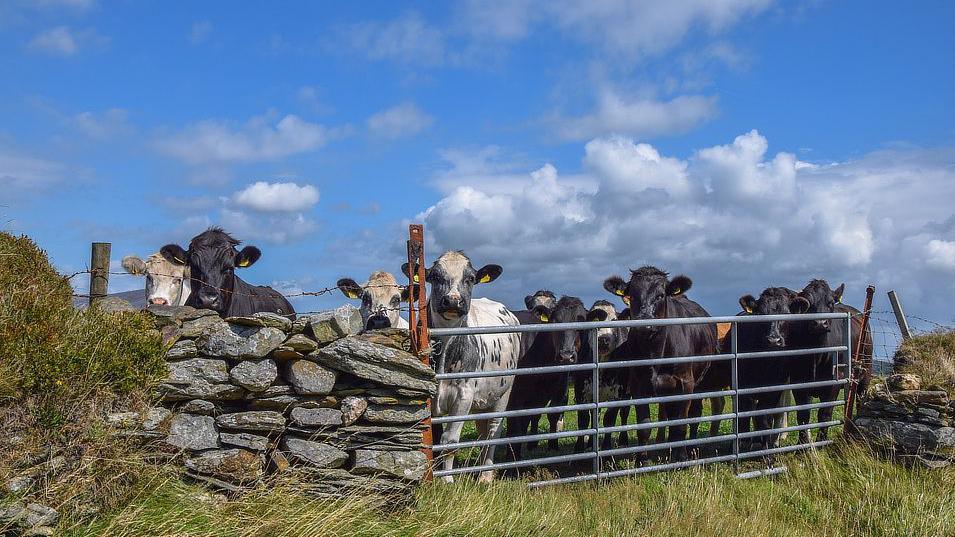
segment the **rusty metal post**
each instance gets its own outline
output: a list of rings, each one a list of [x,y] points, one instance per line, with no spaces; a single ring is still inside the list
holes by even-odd
[[[409,229],[409,239],[407,243],[407,248],[409,272],[409,319],[412,353],[419,357],[423,364],[430,366],[430,340],[428,328],[426,286],[425,279],[424,228],[422,224],[410,224]],[[426,404],[429,414],[423,423],[426,427],[422,433],[423,452],[427,459],[427,468],[424,479],[431,480],[433,468],[433,437],[430,413],[432,406],[432,401],[429,396]]]
[[[862,314],[861,326],[859,332],[859,340],[855,349],[849,349],[854,351],[850,357],[849,368],[853,366],[854,358],[862,356],[863,348],[865,343],[874,294],[876,289],[873,285],[868,285],[866,291],[866,297]],[[871,376],[872,361],[870,356],[868,362],[863,364],[862,373],[847,386],[848,391],[846,408],[845,409],[845,422],[850,422],[854,416],[854,408],[856,397],[857,386],[861,384],[866,386]],[[851,427],[844,427],[844,431],[848,433]]]
[[[93,242],[91,248],[90,274],[89,291],[89,305],[93,306],[96,301],[104,297],[108,294],[108,285],[111,247],[111,243]]]

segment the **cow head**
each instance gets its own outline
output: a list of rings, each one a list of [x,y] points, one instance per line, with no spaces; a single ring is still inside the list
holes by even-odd
[[[527,295],[524,300],[525,305],[527,310],[533,310],[535,306],[542,305],[551,308],[556,307],[557,299],[553,292],[546,290],[539,290],[532,295]]]
[[[426,272],[426,281],[431,284],[431,293],[428,300],[430,317],[435,326],[443,327],[460,326],[470,309],[472,290],[475,285],[493,282],[503,271],[499,265],[488,264],[477,270],[473,267],[469,258],[462,251],[450,251],[441,255]],[[406,262],[402,267],[402,271],[408,276],[410,267]]]
[[[150,255],[145,262],[137,256],[125,256],[122,261],[122,266],[129,274],[146,277],[146,286],[145,291],[148,305],[182,305],[190,294],[191,290],[189,266],[185,265],[175,264],[168,261],[158,253]]]
[[[771,315],[795,313],[804,313],[809,307],[808,301],[791,290],[786,288],[766,288],[758,299],[749,294],[740,298],[739,302],[746,314],[757,315]],[[755,323],[754,329],[761,343],[770,348],[780,348],[786,345],[785,337],[787,321],[772,321],[768,323]]]
[[[616,296],[625,297],[625,301],[629,307],[631,319],[652,319],[663,315],[663,305],[668,297],[678,297],[691,288],[692,282],[687,276],[679,275],[669,281],[667,273],[650,265],[632,271],[629,283],[618,276],[613,276],[605,280],[604,288]]]
[[[798,294],[809,302],[809,307],[806,312],[809,313],[831,313],[835,312],[835,305],[841,301],[844,290],[844,284],[841,284],[837,289],[832,290],[826,280],[814,279]],[[828,332],[830,328],[830,320],[816,320],[810,322],[811,330],[818,333]]]
[[[191,239],[188,251],[176,244],[168,244],[159,251],[165,259],[178,265],[188,265],[191,271],[191,276],[195,283],[194,298],[190,300],[202,308],[215,310],[223,314],[231,300],[231,296],[226,296],[234,288],[235,268],[246,268],[257,262],[262,252],[254,246],[246,246],[240,251],[235,248],[241,242],[233,238],[220,228],[213,227]]]
[[[608,317],[606,311],[600,309],[591,311],[587,310],[579,298],[575,297],[563,296],[553,308],[539,304],[534,307],[532,311],[542,323],[560,323],[583,322],[593,320],[604,320]],[[583,330],[564,330],[550,333],[553,338],[557,352],[556,361],[560,364],[569,364],[577,362],[583,336],[587,338],[587,332]]]
[[[351,278],[338,279],[337,286],[347,298],[361,300],[360,312],[362,317],[365,330],[383,329],[397,326],[400,318],[399,313],[401,301],[408,301],[410,288],[406,286],[399,286],[394,276],[388,272],[380,271],[375,271],[369,277],[365,285],[360,286]]]
[[[626,339],[626,329],[612,328],[600,328],[598,331],[598,354],[601,361],[606,360],[614,350],[620,346]],[[619,318],[614,306],[611,302],[604,300],[596,300],[592,306],[590,312],[594,319],[613,321]],[[603,311],[605,315],[603,319],[597,319],[596,311]]]

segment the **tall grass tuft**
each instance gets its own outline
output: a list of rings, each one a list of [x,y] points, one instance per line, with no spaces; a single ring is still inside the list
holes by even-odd
[[[903,342],[895,355],[896,363],[901,364],[899,368],[901,372],[916,374],[921,378],[923,387],[934,385],[938,386],[947,391],[950,396],[955,396],[955,332],[939,330],[934,332],[913,337]]]

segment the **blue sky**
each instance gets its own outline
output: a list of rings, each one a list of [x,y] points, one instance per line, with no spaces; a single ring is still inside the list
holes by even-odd
[[[865,283],[898,290],[913,312],[948,322],[955,270],[955,36],[955,7],[945,2],[777,2],[762,0],[711,2],[511,2],[300,4],[103,2],[95,0],[13,1],[0,8],[0,162],[0,214],[5,229],[35,237],[64,271],[85,267],[90,241],[112,241],[114,257],[150,254],[169,241],[183,243],[209,225],[220,224],[265,253],[243,278],[294,292],[328,287],[344,275],[363,281],[372,269],[398,270],[408,221],[425,222],[430,252],[461,247],[479,264],[500,263],[505,276],[480,292],[514,306],[540,286],[591,300],[604,297],[602,279],[647,262],[696,279],[692,295],[715,314],[735,313],[737,297],[773,285],[801,286],[813,276],[848,282],[848,301],[860,302]],[[341,302],[339,295],[296,302],[298,309],[321,308]],[[114,276],[111,290],[136,289],[142,280]]]

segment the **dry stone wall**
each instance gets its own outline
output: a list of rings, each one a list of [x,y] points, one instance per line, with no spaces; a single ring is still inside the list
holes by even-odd
[[[955,402],[941,386],[923,386],[920,377],[910,374],[895,374],[888,377],[884,383],[875,384],[863,400],[854,423],[861,435],[873,445],[901,459],[931,467],[947,466],[955,462]]]
[[[222,319],[212,311],[183,307],[149,307],[167,346],[168,374],[159,388],[161,404],[143,413],[119,413],[109,417],[117,425],[135,424],[129,432],[143,437],[184,466],[188,477],[232,492],[254,484],[273,473],[289,473],[301,478],[304,485],[321,494],[339,494],[354,486],[379,492],[406,491],[426,473],[426,459],[422,449],[423,420],[429,416],[426,401],[437,390],[433,371],[410,354],[408,330],[389,330],[361,333],[362,322],[358,311],[350,305],[333,311],[300,317],[294,321],[271,313]]]

